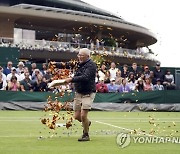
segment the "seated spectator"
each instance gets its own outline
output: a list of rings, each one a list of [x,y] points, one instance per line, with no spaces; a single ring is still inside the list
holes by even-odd
[[[42,77],[42,74],[39,69],[35,69],[32,75],[32,79],[34,82],[38,80],[38,77],[36,76],[41,75]]]
[[[73,83],[69,83],[69,89],[73,91],[71,92],[75,92],[75,88]]]
[[[137,66],[137,63],[133,63],[131,68],[130,71],[131,72],[135,73],[134,74],[135,79],[136,79],[137,81],[140,76],[140,72]]]
[[[144,72],[143,72],[145,76],[145,78],[150,78],[150,71],[148,66],[146,66],[148,65],[144,66]]]
[[[43,75],[43,78],[46,83],[47,83],[51,82],[52,74],[51,75],[51,70],[49,69],[47,69],[46,74]]]
[[[165,87],[165,89],[170,90],[174,90],[176,86],[174,82],[174,78],[173,73],[172,75],[169,69],[166,71],[165,78],[163,84]]]
[[[155,91],[160,90],[164,90],[164,86],[162,85],[161,84],[161,80],[159,79],[157,79],[157,83],[153,86],[153,90],[157,90]]]
[[[152,91],[153,89],[153,84],[151,82],[150,78],[145,78],[144,87],[144,91]]]
[[[117,71],[116,75],[115,82],[117,85],[121,85],[122,83],[122,79],[123,79],[121,75],[121,71],[119,71],[121,70]]]
[[[17,77],[16,76],[12,76],[10,81],[8,83],[8,90],[13,91],[19,91],[20,89],[20,84],[18,80],[17,82]]]
[[[111,77],[110,82],[107,86],[108,88],[108,92],[117,92],[118,88],[119,87],[115,84],[115,80],[116,79],[112,78]]]
[[[118,91],[121,93],[127,93],[131,91],[130,87],[128,86],[127,81],[128,80],[124,79],[123,78],[122,83],[119,88]]]
[[[24,78],[25,80],[25,73],[27,73],[28,72],[29,73],[29,70],[28,67],[24,67],[24,74],[23,72],[20,76],[20,80],[21,82]],[[29,75],[30,81],[32,79],[31,75],[29,74]]]
[[[104,81],[104,83],[108,84],[109,82],[110,84],[110,72],[108,70],[105,74]]]
[[[154,72],[152,71],[150,71],[150,79],[153,85],[157,84],[156,83],[156,79],[154,77]]]
[[[36,63],[32,63],[31,65],[30,74],[31,76],[35,75],[33,74],[35,70],[37,67]]]
[[[100,78],[99,81],[100,82],[96,84],[96,92],[105,93],[109,92],[108,91],[108,88],[106,84],[104,83],[104,79]]]
[[[11,73],[11,71],[12,65],[13,65],[11,61],[8,61],[7,65],[8,66],[3,69],[3,72],[6,76]]]
[[[29,72],[25,72],[24,74],[25,78],[21,81],[20,80],[21,91],[33,91],[33,82],[30,78],[30,76]]]
[[[9,82],[13,76],[16,76],[18,82],[19,81],[21,80],[19,75],[17,74],[16,69],[17,68],[13,67],[11,69],[11,73],[7,75],[7,79],[6,77],[7,82]]]
[[[19,76],[23,73],[24,73],[24,63],[23,62],[19,62],[17,66],[19,67],[16,69],[16,71]]]
[[[116,72],[120,69],[116,68],[116,64],[113,62],[112,62],[109,70],[110,76],[110,78],[116,78]]]
[[[136,84],[135,91],[140,92],[144,91],[144,80],[140,79],[139,78]]]
[[[3,69],[0,65],[0,73],[2,76],[2,80],[5,80],[6,82],[6,78],[7,78],[5,74],[3,73]]]
[[[58,88],[59,93],[60,92],[64,92],[71,89],[70,84],[66,84],[64,85],[60,85]]]
[[[161,85],[164,81],[164,73],[162,69],[160,67],[160,63],[158,63],[157,62],[156,67],[154,71],[154,77],[156,80],[159,79],[161,80]]]
[[[140,77],[138,79],[145,81],[145,77],[144,73],[141,72]]]
[[[100,70],[99,69],[98,74],[99,78],[101,78],[105,79],[105,75],[107,70],[106,71],[106,66],[103,64],[102,63]]]
[[[33,91],[36,91],[43,92],[48,90],[47,85],[47,83],[43,81],[43,79],[42,75],[38,74],[37,76],[37,80],[35,81]]]
[[[130,72],[128,78],[128,84],[131,90],[131,91],[135,90],[136,83],[135,80],[136,82],[134,74],[133,72]]]
[[[128,65],[126,64],[123,65],[123,71],[122,69],[121,75],[123,78],[127,78],[129,76]]]
[[[3,77],[1,73],[0,75],[0,90],[6,90],[7,84],[6,80],[3,80]]]
[[[42,70],[40,70],[43,76],[44,75],[45,75],[47,71],[47,65],[48,64],[44,63],[42,65]]]
[[[96,71],[95,81],[96,85],[99,81],[99,78],[98,71]]]

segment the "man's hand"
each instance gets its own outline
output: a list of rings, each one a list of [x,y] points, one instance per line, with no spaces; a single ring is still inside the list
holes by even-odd
[[[54,87],[57,86],[68,83],[72,81],[72,78],[67,78],[65,79],[57,80],[53,80],[50,84],[49,82],[48,88]]]
[[[60,80],[53,80],[52,82],[48,84],[48,88],[50,88],[60,85],[58,81]]]
[[[55,65],[56,65],[56,62],[52,62],[51,60],[50,64]]]
[[[70,83],[72,80],[72,78],[68,78],[64,79],[65,81],[65,83]]]

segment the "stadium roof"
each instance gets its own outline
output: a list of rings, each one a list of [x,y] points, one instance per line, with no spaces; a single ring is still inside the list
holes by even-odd
[[[28,4],[44,6],[52,7],[57,8],[61,8],[71,10],[78,11],[80,10],[84,12],[93,13],[106,16],[112,17],[120,19],[121,18],[117,16],[112,13],[109,12],[96,7],[86,3],[80,0],[42,0],[12,0],[6,1],[8,0],[3,0],[0,2],[2,6],[3,5],[7,5],[11,6],[20,4],[25,3],[23,4]]]
[[[123,36],[123,40],[126,40],[132,43],[130,48],[135,48],[138,42],[142,46],[148,46],[157,42],[156,36],[150,31],[146,28],[126,21],[119,17],[108,12],[88,4],[79,0],[46,0],[42,1],[38,0],[2,0],[0,8],[0,17],[5,17],[10,19],[14,21],[15,27],[22,26],[23,28],[36,29],[43,26],[46,29],[55,29],[55,28],[64,32],[75,32],[83,34],[87,34],[93,31],[96,35],[100,30],[103,36],[119,38]],[[81,28],[81,31],[78,29]]]

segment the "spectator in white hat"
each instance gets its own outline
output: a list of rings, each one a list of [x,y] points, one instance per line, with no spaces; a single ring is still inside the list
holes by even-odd
[[[19,67],[16,69],[17,74],[20,75],[23,73],[24,73],[24,63],[23,62],[19,62],[17,66]]]
[[[13,67],[11,69],[11,73],[7,75],[7,79],[6,77],[7,82],[9,82],[11,80],[12,76],[16,76],[17,77],[17,81],[20,81],[20,76],[17,74],[16,69],[17,68]]]
[[[118,91],[118,87],[115,83],[115,78],[111,78],[110,81],[111,82],[107,85],[108,89],[108,92],[117,92]]]

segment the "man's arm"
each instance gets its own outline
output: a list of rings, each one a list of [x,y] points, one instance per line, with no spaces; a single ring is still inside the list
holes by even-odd
[[[48,88],[55,87],[66,83],[70,83],[72,80],[72,78],[67,78],[65,79],[57,80],[53,80],[52,82],[48,84]]]

